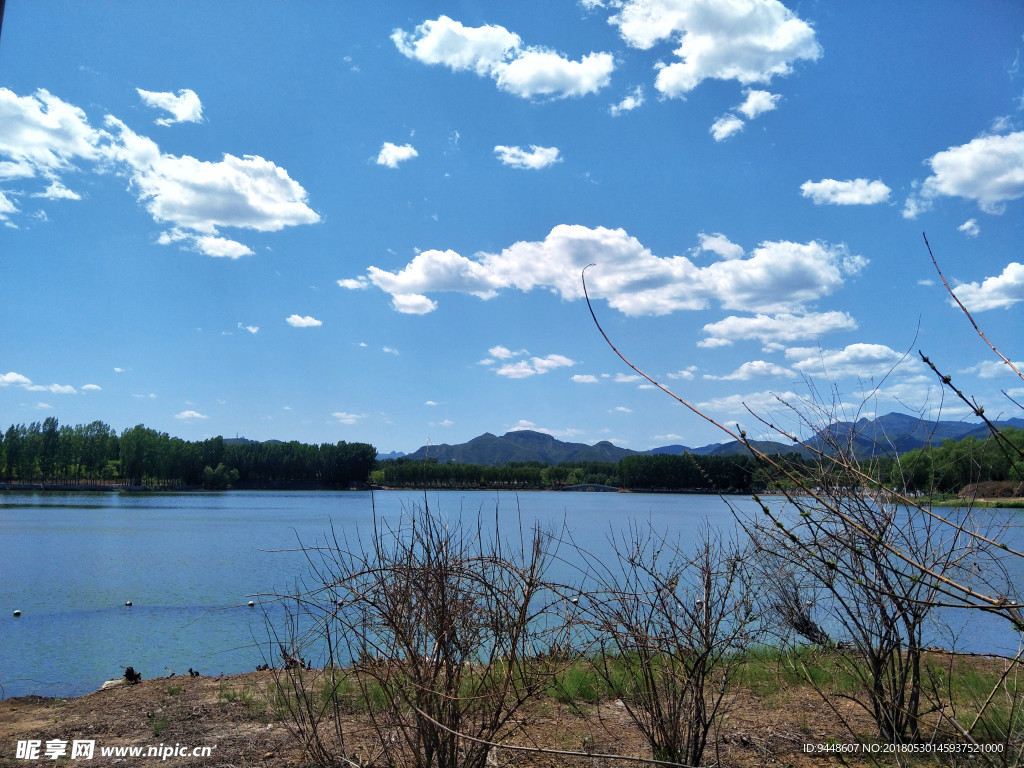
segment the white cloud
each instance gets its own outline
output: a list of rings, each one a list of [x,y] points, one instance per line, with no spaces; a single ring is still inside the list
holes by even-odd
[[[76,394],[77,390],[72,385],[60,385],[55,383],[50,385],[34,385],[36,384],[27,385],[26,388],[31,391],[48,391],[57,394]]]
[[[383,346],[382,351],[387,354],[391,354],[397,356],[400,354],[398,350],[389,346]]]
[[[934,155],[926,161],[932,168],[933,175],[926,178],[918,191],[907,199],[903,215],[907,218],[914,218],[917,214],[930,208],[934,199],[941,196],[959,197],[975,201],[984,213],[1000,214],[1004,211],[1006,202],[1024,196],[1024,131],[1002,135],[991,135],[979,137],[964,145],[949,148]]]
[[[827,204],[836,205],[870,205],[888,201],[891,189],[880,180],[872,181],[861,178],[852,180],[842,181],[831,179],[823,179],[817,182],[807,181],[801,185],[802,196],[810,199],[817,205]]]
[[[498,158],[503,164],[514,168],[525,169],[540,169],[561,161],[560,152],[557,147],[542,147],[531,144],[529,152],[518,146],[512,147],[499,145],[494,147],[494,151]]]
[[[279,231],[285,227],[319,222],[320,216],[307,206],[307,192],[282,168],[260,156],[248,155],[240,158],[226,153],[219,162],[202,161],[190,156],[163,154],[151,139],[136,134],[117,118],[107,116],[107,125],[117,130],[119,141],[111,150],[111,154],[128,168],[134,190],[156,222],[172,224],[171,230],[161,235],[161,244],[184,241],[206,255],[235,258],[252,252],[247,246],[218,236],[220,228],[231,227],[266,232]]]
[[[617,373],[614,377],[614,383],[634,383],[643,380],[643,377],[638,374],[633,374]]]
[[[333,412],[332,417],[338,422],[349,425],[357,423],[361,419],[365,418],[365,414],[359,414],[344,412]]]
[[[805,348],[794,348],[786,351],[786,356],[795,361],[791,366],[801,373],[811,376],[825,377],[831,379],[850,378],[878,378],[888,374],[898,367],[903,374],[918,372],[920,364],[913,358],[880,344],[855,343],[840,350],[825,350]]]
[[[962,232],[969,237],[977,237],[980,233],[980,227],[976,219],[971,218],[958,227],[958,231]]]
[[[836,311],[801,315],[785,313],[774,315],[759,314],[753,317],[730,316],[716,322],[705,325],[702,330],[709,338],[698,342],[698,346],[710,348],[732,344],[734,340],[755,339],[767,345],[813,339],[826,334],[841,331],[855,330],[858,324],[848,313]]]
[[[679,43],[674,53],[680,61],[659,65],[655,85],[662,94],[671,97],[683,97],[706,79],[735,80],[744,85],[770,82],[773,77],[790,74],[795,60],[817,60],[822,55],[813,29],[776,0],[732,0],[726,3],[719,0],[624,0],[618,13],[610,19],[628,44],[639,49],[649,49],[659,42],[673,39]]]
[[[186,248],[216,258],[238,259],[253,254],[252,250],[243,244],[233,240],[212,235],[199,235],[176,228],[161,233],[157,240],[157,244],[166,245],[173,243],[184,243]]]
[[[500,89],[523,98],[544,97],[561,98],[592,93],[607,85],[615,65],[610,53],[591,53],[576,61],[570,60],[551,50],[535,46],[524,46],[519,36],[498,25],[468,27],[442,14],[435,20],[424,21],[411,33],[397,28],[390,37],[403,55],[429,65],[444,65],[455,71],[472,71],[481,76],[493,78]]]
[[[571,377],[571,380],[577,383],[591,384],[592,383],[599,383],[597,377],[591,374],[576,374]]]
[[[619,102],[611,106],[609,110],[610,114],[615,117],[638,108],[643,105],[645,98],[643,86],[637,86],[631,91]]]
[[[760,414],[765,414],[775,409],[780,409],[782,402],[793,404],[804,403],[805,398],[791,391],[782,392],[763,391],[746,394],[735,394],[721,397],[698,403],[696,407],[711,412],[739,416],[742,421],[753,421],[750,411]]]
[[[0,387],[4,387],[14,385],[27,387],[32,385],[31,380],[20,374],[12,371],[5,374],[0,374]]]
[[[42,192],[33,194],[32,197],[43,198],[53,200],[82,200],[81,196],[63,185],[60,181],[55,180]]]
[[[625,413],[633,413],[634,411],[628,407],[622,406],[618,406],[613,409],[614,412]]]
[[[970,311],[975,312],[998,308],[1006,308],[1024,300],[1024,263],[1010,262],[1000,275],[986,278],[980,283],[974,282],[957,285],[953,290],[956,295]]]
[[[492,366],[499,365],[494,371],[499,375],[514,379],[525,378],[536,375],[541,375],[561,367],[570,367],[578,363],[565,356],[557,354],[551,354],[545,357],[531,357],[510,362],[516,358],[521,358],[529,354],[526,350],[512,351],[506,347],[499,345],[489,349],[490,358],[479,361],[480,365]]]
[[[741,258],[744,254],[744,249],[739,245],[732,242],[724,235],[720,233],[716,233],[712,235],[707,235],[703,232],[698,235],[699,243],[697,253],[708,252],[715,254],[724,260],[728,260]]]
[[[1003,360],[985,360],[977,365],[960,371],[962,373],[973,373],[977,374],[979,378],[986,379],[998,378],[1016,375],[1012,368]],[[1019,370],[1024,371],[1024,362],[1020,361],[1016,361],[1012,364]]]
[[[62,385],[58,384],[44,385],[35,384],[26,376],[12,371],[5,374],[0,374],[0,387],[15,386],[19,386],[29,391],[35,391],[40,392],[45,391],[57,394],[77,394],[76,388],[71,385]]]
[[[82,391],[101,391],[102,388],[98,385],[89,383],[81,387]]]
[[[392,294],[392,307],[395,311],[406,314],[426,314],[433,311],[437,308],[436,302],[418,294]]]
[[[175,415],[174,418],[182,420],[205,420],[209,417],[193,410],[185,410]]]
[[[91,127],[83,110],[64,101],[42,89],[36,91],[32,96],[20,97],[6,88],[0,88],[0,155],[14,162],[4,165],[7,176],[29,177],[42,176],[52,182],[58,173],[77,169],[75,163],[80,160],[100,161],[105,154],[104,147],[111,137]]]
[[[720,142],[734,135],[742,130],[745,122],[732,114],[726,114],[715,121],[709,129],[715,140]]]
[[[545,288],[570,301],[582,298],[581,270],[590,263],[596,264],[586,275],[591,298],[604,300],[626,315],[662,315],[685,309],[703,309],[716,300],[725,308],[767,313],[796,311],[838,289],[847,277],[855,275],[868,263],[863,257],[849,254],[845,247],[813,241],[805,244],[783,241],[762,243],[745,258],[730,258],[700,268],[685,256],[657,257],[622,229],[590,228],[579,225],[557,225],[543,241],[520,241],[498,253],[479,253],[471,260],[452,251],[423,251],[399,272],[389,272],[373,266],[367,268],[367,280],[393,296],[393,306],[400,311],[430,312],[437,304],[422,294],[440,291],[457,291],[490,300],[501,289],[515,289],[525,292]]]
[[[695,374],[698,369],[697,365],[691,365],[685,369],[672,373],[667,374],[668,378],[678,380],[692,380],[695,378]]]
[[[190,89],[179,90],[176,94],[169,92],[152,92],[136,88],[138,93],[144,104],[148,106],[167,111],[171,114],[171,118],[161,118],[154,121],[158,125],[166,126],[181,122],[199,123],[203,121],[201,102],[196,93]]]
[[[356,279],[340,279],[335,282],[341,287],[350,290],[361,290],[367,288],[369,285],[368,279],[361,277]]]
[[[781,95],[772,93],[768,91],[755,89],[747,89],[746,94],[746,100],[736,109],[749,119],[753,119],[762,114],[776,109],[778,101],[781,99]]]
[[[243,329],[254,335],[259,332],[259,327],[254,325],[243,325],[242,323],[238,323],[237,326],[239,329]]]
[[[388,167],[394,169],[398,168],[399,163],[418,157],[418,152],[411,144],[397,145],[390,142],[384,142],[376,159],[376,164]]]
[[[293,327],[299,328],[316,327],[322,326],[322,321],[321,321],[310,316],[301,316],[294,314],[286,318],[286,322]]]
[[[509,349],[501,345],[499,345],[489,348],[488,352],[492,357],[501,360],[510,359],[514,357],[526,354],[525,350],[518,352],[513,352]]]
[[[761,360],[744,363],[731,374],[720,376],[707,374],[703,377],[711,380],[744,381],[756,378],[764,378],[784,376],[791,377],[795,375],[793,371],[777,364]]]

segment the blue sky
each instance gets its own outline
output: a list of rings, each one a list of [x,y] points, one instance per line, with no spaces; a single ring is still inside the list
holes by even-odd
[[[1002,391],[1020,400],[1024,392],[951,305],[929,261],[920,233],[927,234],[946,276],[997,346],[1019,361],[1024,301],[1024,5],[1014,2],[779,2],[772,0],[574,0],[252,3],[7,1],[0,48],[0,423],[105,421],[119,430],[139,423],[192,440],[219,434],[313,442],[366,441],[387,452],[531,427],[577,443],[608,440],[632,449],[722,441],[724,435],[636,378],[603,343],[580,296],[583,265],[596,311],[610,337],[637,365],[718,420],[768,434],[747,409],[794,426],[782,402],[848,416],[904,411],[961,419],[966,410],[945,397],[917,356],[919,348],[994,415],[1019,415]]]

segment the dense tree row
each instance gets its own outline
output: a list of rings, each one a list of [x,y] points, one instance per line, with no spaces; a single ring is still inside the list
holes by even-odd
[[[255,485],[267,483],[293,484],[302,483],[344,487],[353,482],[365,482],[375,462],[375,449],[368,444],[340,442],[336,444],[308,445],[296,442],[226,444],[220,436],[202,441],[186,441],[140,425],[124,430],[119,436],[110,426],[98,421],[85,426],[60,426],[55,417],[27,425],[13,425],[0,437],[0,481],[8,483],[47,483],[118,482],[128,485],[225,487],[235,481]]]
[[[749,456],[633,455],[616,462],[568,462],[552,466],[537,462],[513,463],[493,466],[401,459],[380,461],[371,479],[382,485],[396,487],[460,488],[480,487],[517,488],[556,488],[585,484],[606,485],[631,489],[745,491],[751,489],[755,471],[754,463]]]
[[[967,438],[959,441],[946,440],[940,446],[928,447],[905,453],[890,469],[889,482],[892,486],[912,492],[931,493],[956,493],[969,484],[990,481],[1024,481],[1024,460],[1000,440]],[[1018,448],[1024,450],[1024,429],[1005,429],[1001,436]]]

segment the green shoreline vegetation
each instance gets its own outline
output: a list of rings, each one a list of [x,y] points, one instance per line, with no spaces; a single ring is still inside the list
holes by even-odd
[[[377,460],[375,447],[364,443],[307,444],[296,442],[237,441],[216,437],[201,441],[188,441],[139,425],[118,433],[102,421],[70,427],[51,417],[40,423],[12,425],[0,437],[0,482],[8,487],[59,488],[251,489],[382,487],[386,488],[536,490],[584,486],[637,491],[748,493],[787,489],[816,474],[823,460],[805,459],[795,452],[778,458],[790,475],[771,469],[748,454],[722,456],[655,454],[634,454],[618,461],[512,462],[490,465],[401,458]],[[903,453],[860,460],[860,467],[877,488],[890,488],[943,506],[961,504],[966,499],[983,501],[988,505],[1020,507],[1024,480],[1024,461],[1016,460],[995,441],[969,437]],[[1024,430],[1004,429],[1004,438],[1024,450]]]

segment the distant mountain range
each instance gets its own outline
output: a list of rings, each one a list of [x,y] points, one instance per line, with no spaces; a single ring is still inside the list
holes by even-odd
[[[561,441],[547,434],[529,430],[516,430],[498,437],[488,432],[465,443],[423,446],[411,454],[391,453],[378,455],[378,459],[395,459],[404,457],[412,460],[433,459],[438,461],[486,465],[535,461],[551,464],[588,461],[616,462],[629,455],[642,454],[685,454],[727,456],[747,453],[748,449],[738,440],[692,448],[682,445],[668,445],[645,451],[634,451],[603,441],[591,445]],[[826,450],[832,444],[851,445],[856,455],[865,456],[906,452],[931,444],[939,444],[946,439],[959,440],[969,437],[982,438],[990,434],[985,424],[956,421],[925,421],[907,414],[891,413],[874,419],[861,419],[856,422],[834,422],[806,442],[813,448]],[[807,457],[812,453],[802,446],[772,441],[750,441],[755,448],[767,454],[799,453]],[[1024,418],[1015,418],[994,423],[1001,428],[1024,428]]]

